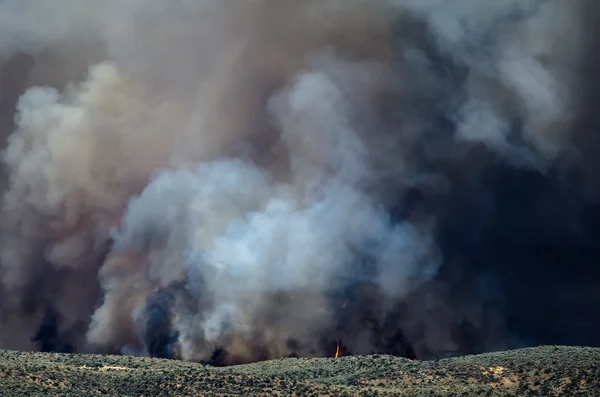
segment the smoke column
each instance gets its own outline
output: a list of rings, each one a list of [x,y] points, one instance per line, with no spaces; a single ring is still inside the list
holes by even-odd
[[[0,3],[0,135],[3,141],[0,255],[0,348],[146,355],[227,364],[290,356],[333,356],[339,339],[343,354],[386,353],[426,358],[552,343],[599,345],[600,272],[597,267],[600,212],[597,178],[598,121],[593,103],[598,96],[596,24],[599,8],[595,1],[499,0],[491,4],[473,0],[252,0],[138,0],[85,3],[75,0],[5,0]]]

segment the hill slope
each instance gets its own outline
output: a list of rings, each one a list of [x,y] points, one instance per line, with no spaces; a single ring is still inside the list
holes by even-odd
[[[308,359],[285,359],[225,368],[215,368],[180,361],[127,357],[0,351],[0,396],[81,396],[85,395],[142,396],[242,395],[309,396],[372,395],[415,396],[481,396],[574,395],[589,396],[600,395],[600,348],[542,347],[433,361],[413,361],[396,357],[378,356]]]

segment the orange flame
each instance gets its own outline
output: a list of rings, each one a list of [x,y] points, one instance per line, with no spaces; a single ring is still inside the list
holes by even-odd
[[[335,356],[333,357],[337,358],[339,357],[340,351],[339,339],[336,339],[336,349]],[[345,299],[342,306],[342,309],[345,309],[348,303],[348,299]],[[337,321],[334,321],[334,327],[337,323]]]

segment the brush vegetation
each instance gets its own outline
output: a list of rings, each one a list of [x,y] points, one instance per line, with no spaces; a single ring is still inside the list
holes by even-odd
[[[491,396],[592,396],[600,390],[600,348],[568,347],[555,347],[551,346],[429,361],[417,361],[382,355],[341,357],[337,358],[289,358],[233,367],[217,368],[189,362],[132,357],[0,351],[0,395],[5,396],[216,396]]]

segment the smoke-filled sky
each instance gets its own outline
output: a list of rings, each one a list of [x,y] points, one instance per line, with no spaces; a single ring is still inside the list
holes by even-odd
[[[343,354],[389,353],[426,358],[544,344],[599,344],[600,269],[599,129],[596,102],[600,95],[596,22],[600,9],[595,0],[304,0],[102,0],[4,0],[0,2],[0,135],[3,141],[0,255],[0,348],[148,355],[226,364],[289,356],[331,356],[339,343]]]

